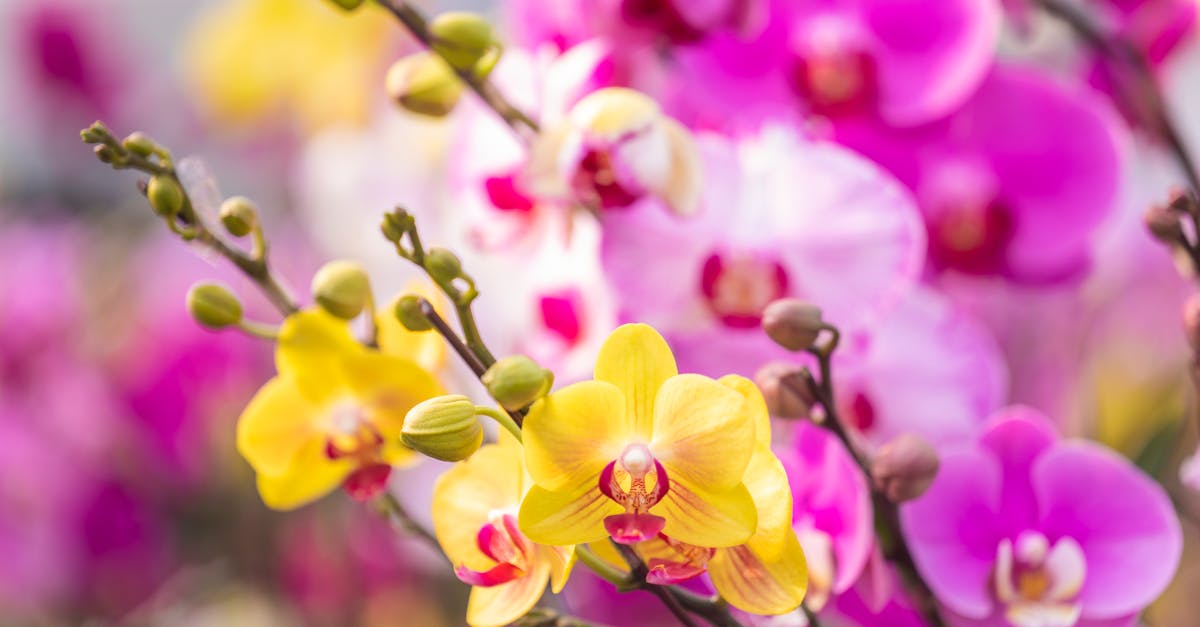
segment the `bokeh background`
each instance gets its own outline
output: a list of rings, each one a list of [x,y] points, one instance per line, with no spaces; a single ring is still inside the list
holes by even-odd
[[[399,200],[420,201],[420,192],[394,199],[450,149],[442,123],[420,120],[389,105],[381,79],[390,62],[415,47],[389,17],[376,9],[347,16],[319,0],[0,0],[0,625],[459,625],[466,592],[427,548],[405,540],[379,517],[341,495],[289,514],[270,512],[257,500],[251,470],[234,452],[234,420],[251,393],[272,373],[270,345],[235,334],[206,332],[189,319],[182,302],[190,284],[211,277],[239,287],[251,311],[269,315],[267,306],[228,268],[169,237],[135,192],[132,175],[112,174],[79,142],[78,130],[100,118],[120,134],[139,128],[184,155],[202,157],[188,167],[221,183],[221,192],[255,198],[273,239],[275,267],[302,293],[313,270],[331,256],[351,254],[377,261],[388,255],[373,218]],[[1036,405],[1060,418],[1064,432],[1101,439],[1162,480],[1184,513],[1187,552],[1175,583],[1150,613],[1155,625],[1196,625],[1200,614],[1200,530],[1192,520],[1200,504],[1177,480],[1180,462],[1195,450],[1194,401],[1178,308],[1193,288],[1179,276],[1167,254],[1144,233],[1140,216],[1181,177],[1161,149],[1138,145],[1119,210],[1097,237],[1097,270],[1082,286],[1004,293],[1003,347],[1012,367],[1011,399]],[[1200,149],[1200,39],[1193,32],[1162,62],[1160,81],[1185,141]],[[431,463],[396,478],[402,497],[421,512],[436,468]],[[397,268],[375,277],[382,292],[399,287],[410,275]],[[1068,34],[1048,28],[1031,45],[1054,49]],[[423,6],[495,11],[489,2],[442,2]]]

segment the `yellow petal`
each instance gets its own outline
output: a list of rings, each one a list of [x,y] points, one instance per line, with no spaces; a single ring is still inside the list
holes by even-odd
[[[575,546],[554,546],[538,545],[539,559],[548,561],[550,567],[552,592],[559,593],[565,585],[576,561]]]
[[[651,513],[664,517],[666,522],[663,532],[676,540],[697,546],[717,548],[739,545],[747,541],[755,531],[757,522],[756,512],[753,500],[745,485],[740,483],[731,489],[717,492],[702,489],[681,478],[671,477],[670,489],[662,501],[652,509]]]
[[[629,439],[629,432],[624,418],[625,406],[621,392],[612,384],[597,381],[584,381],[567,387],[534,404],[526,418],[522,429],[526,460],[530,475],[538,485],[548,490],[557,491],[591,478],[593,488],[602,469],[618,457]]]
[[[384,307],[376,312],[377,341],[381,352],[414,361],[423,368],[430,371],[436,371],[444,365],[447,349],[445,340],[434,330],[416,332],[406,329],[394,314],[396,302],[405,294],[417,294],[430,301],[437,312],[445,317],[447,304],[445,296],[427,281],[413,281]]]
[[[625,324],[613,331],[601,347],[594,370],[594,379],[611,383],[624,393],[626,404],[626,420],[630,423],[632,432],[648,441],[651,437],[655,398],[660,387],[671,377],[678,373],[675,360],[666,342],[656,330],[646,324]]]
[[[516,511],[521,499],[520,493],[523,469],[519,450],[497,445],[485,445],[468,459],[455,465],[440,476],[434,484],[431,506],[434,532],[445,553],[454,566],[464,565],[474,570],[486,570],[496,563],[478,549],[476,540],[479,530],[490,521],[489,514],[494,511]]]
[[[371,423],[386,440],[399,439],[405,416],[412,407],[422,401],[444,393],[443,388],[431,374],[410,360],[365,350],[351,355],[344,362],[344,372],[355,400],[369,412]]]
[[[473,627],[497,627],[514,622],[531,610],[544,593],[547,581],[550,576],[550,564],[542,560],[535,560],[532,570],[524,576],[507,583],[490,587],[473,587],[469,598],[467,610],[467,623]]]
[[[353,462],[347,459],[339,460],[330,460],[325,454],[325,442],[320,439],[311,439],[296,455],[291,466],[284,473],[268,475],[260,473],[257,478],[257,485],[261,498],[268,507],[279,510],[289,510],[302,506],[327,494],[341,485],[354,468]]]
[[[718,382],[739,392],[747,402],[742,410],[749,415],[754,425],[756,442],[762,446],[770,447],[772,443],[770,415],[759,387],[753,381],[738,375],[727,375],[720,378]]]
[[[285,319],[281,326],[275,356],[277,369],[280,374],[294,379],[300,392],[315,403],[331,402],[346,391],[348,383],[344,371],[344,359],[366,351],[354,338],[347,323],[318,308],[312,308],[292,315]]]
[[[237,424],[236,445],[238,451],[259,474],[282,474],[291,466],[294,458],[304,445],[315,438],[324,440],[315,425],[321,417],[322,408],[312,403],[300,394],[293,380],[283,377],[275,377],[267,382],[255,395],[242,413]]]
[[[785,468],[769,447],[757,446],[746,471],[744,481],[753,499],[757,512],[757,529],[752,541],[764,558],[773,559],[784,549],[788,537],[794,535],[791,526],[793,500]]]
[[[572,489],[555,492],[550,492],[536,485],[532,487],[522,502],[519,517],[519,527],[528,538],[539,544],[560,546],[593,542],[609,537],[602,521],[608,516],[624,512],[623,508],[601,493],[596,483],[597,477],[589,484],[583,484]]]
[[[807,575],[804,555],[794,533],[789,533],[782,552],[774,560],[763,560],[752,544],[718,550],[709,564],[709,574],[714,586],[724,599],[737,608],[753,614],[766,615],[777,615],[792,611],[799,607],[804,598],[807,585]]]
[[[656,400],[651,449],[657,459],[662,462],[672,480],[682,477],[708,490],[717,491],[728,489],[740,483],[754,448],[754,425],[750,415],[743,411],[744,399],[738,392],[709,378],[693,374],[683,374],[668,379],[660,389]]]

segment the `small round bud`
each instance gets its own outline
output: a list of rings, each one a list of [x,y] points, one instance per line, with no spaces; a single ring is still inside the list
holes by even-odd
[[[513,355],[499,360],[488,369],[481,379],[491,395],[501,406],[510,411],[516,411],[532,403],[548,393],[553,383],[553,373],[543,368],[531,359],[523,355]]]
[[[183,207],[184,199],[183,190],[173,178],[163,175],[158,175],[150,179],[145,192],[150,205],[157,215],[164,217],[175,217]]]
[[[492,26],[483,16],[472,12],[457,11],[440,14],[429,23],[429,31],[432,36],[432,49],[443,56],[450,65],[456,69],[464,71],[472,70],[495,46],[496,41]]]
[[[155,151],[155,144],[150,138],[140,131],[135,131],[126,137],[122,142],[122,146],[130,152],[142,157],[148,157]]]
[[[218,283],[198,283],[191,288],[187,294],[186,301],[188,311],[197,322],[206,327],[213,329],[220,329],[240,323],[243,315],[242,305],[235,295],[226,287]]]
[[[227,232],[236,237],[242,237],[248,234],[257,226],[258,220],[257,210],[253,202],[242,196],[235,196],[225,200],[220,207],[220,219]]]
[[[385,238],[390,242],[397,242],[404,236],[405,230],[400,218],[395,213],[386,213],[382,219],[380,228]]]
[[[344,319],[353,319],[361,313],[370,295],[370,283],[365,269],[357,263],[344,260],[337,260],[324,264],[313,277],[311,288],[314,299],[320,306],[330,313]]]
[[[410,55],[395,62],[387,72],[385,84],[389,97],[401,107],[411,112],[432,117],[442,117],[451,112],[458,102],[463,90],[463,84],[446,62],[435,54],[426,51]]]
[[[95,155],[102,163],[109,164],[113,163],[116,159],[116,154],[108,145],[98,145],[94,147],[93,151]]]
[[[1192,294],[1185,302],[1183,306],[1182,316],[1184,327],[1186,337],[1193,351],[1200,354],[1200,294]]]
[[[892,502],[899,503],[915,499],[924,494],[935,478],[940,464],[936,450],[922,438],[905,432],[887,443],[877,453],[871,465],[871,475],[876,487]]]
[[[433,328],[431,323],[422,310],[421,297],[413,294],[407,294],[397,299],[394,309],[394,314],[400,322],[406,329],[416,332],[427,331]]]
[[[446,395],[429,399],[414,406],[406,415],[401,432],[401,440],[405,445],[430,457],[444,461],[459,461],[467,458],[482,446],[483,430],[477,415],[475,405],[467,397],[459,395]]]
[[[363,4],[365,0],[329,0],[335,5],[345,10],[350,11],[356,9]]]
[[[816,400],[809,385],[812,376],[803,367],[784,362],[772,362],[759,369],[754,378],[762,393],[770,415],[783,418],[796,418],[808,416]]]
[[[1181,214],[1167,207],[1160,205],[1153,205],[1144,213],[1144,222],[1154,238],[1162,242],[1170,244],[1177,244],[1183,240],[1184,234],[1181,223]]]
[[[769,304],[764,310],[761,324],[769,337],[778,344],[791,351],[805,350],[813,345],[823,327],[823,323],[820,309],[814,305],[795,299],[780,299]]]
[[[425,255],[425,268],[434,280],[441,283],[447,283],[462,275],[462,267],[459,258],[449,250],[438,247],[431,247]]]

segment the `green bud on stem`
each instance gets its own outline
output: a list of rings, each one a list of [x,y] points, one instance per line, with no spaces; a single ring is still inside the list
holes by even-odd
[[[406,415],[401,432],[401,440],[405,445],[430,457],[445,461],[459,461],[467,458],[482,446],[483,428],[477,416],[476,406],[467,397],[460,395],[445,395],[426,400],[413,407]]]
[[[496,40],[492,26],[483,16],[472,12],[457,11],[440,14],[429,23],[429,31],[433,37],[432,48],[444,58],[454,68],[461,71],[472,71],[476,66],[496,45]]]
[[[434,280],[441,283],[447,283],[461,276],[462,272],[461,262],[455,254],[445,248],[431,247],[425,254],[425,268]]]
[[[337,260],[324,264],[313,277],[311,288],[314,299],[320,306],[330,313],[344,319],[353,319],[360,314],[370,298],[370,283],[365,269],[357,263],[345,260]]]
[[[508,411],[516,411],[527,406],[548,393],[553,383],[553,373],[543,368],[531,359],[523,355],[513,355],[499,360],[485,372],[481,379],[493,398]]]
[[[147,198],[153,210],[160,216],[167,218],[173,218],[181,211],[184,201],[184,193],[180,186],[172,177],[165,175],[156,175],[151,178],[147,186],[146,193]]]
[[[453,110],[460,98],[463,90],[462,82],[454,73],[451,67],[441,58],[429,51],[423,51],[403,58],[395,62],[388,71],[385,81],[386,91],[391,99],[401,107],[413,113],[435,117],[445,116]]]
[[[132,153],[142,157],[147,157],[153,154],[156,147],[154,143],[150,138],[140,131],[136,131],[127,136],[122,142],[122,146],[127,150]]]
[[[421,297],[413,294],[406,294],[397,300],[394,310],[394,314],[403,326],[410,331],[418,332],[427,331],[433,328],[432,324],[422,311],[421,302]]]
[[[186,303],[188,311],[197,322],[206,327],[213,329],[219,329],[235,325],[241,322],[243,314],[242,305],[235,295],[224,285],[217,283],[198,283],[189,290],[186,297]]]
[[[258,217],[257,210],[253,202],[242,196],[234,196],[224,201],[220,208],[220,219],[227,232],[236,237],[242,237],[250,233],[258,225]]]

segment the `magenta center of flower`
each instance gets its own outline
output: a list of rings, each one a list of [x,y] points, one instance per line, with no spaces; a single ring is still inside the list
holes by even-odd
[[[536,546],[520,532],[515,518],[511,513],[497,512],[491,515],[489,522],[481,527],[476,538],[477,548],[496,564],[487,570],[483,571],[472,570],[461,564],[456,567],[455,574],[462,582],[475,586],[489,587],[507,583],[523,576],[527,573],[533,560]]]
[[[622,0],[620,8],[622,19],[631,26],[654,31],[661,34],[674,44],[693,43],[703,38],[705,33],[687,22],[672,0]]]
[[[993,573],[994,595],[1006,607],[1005,614],[1009,622],[1020,627],[1051,625],[1073,625],[1078,620],[1081,607],[1077,600],[1086,572],[1086,562],[1080,545],[1070,537],[1061,538],[1052,544],[1043,534],[1035,531],[1025,531],[1014,540],[1006,538],[998,544],[996,565]]]
[[[616,163],[612,154],[613,147],[592,146],[584,149],[571,181],[573,190],[587,203],[607,209],[628,207],[640,198],[643,190],[629,181],[618,172]]]
[[[767,304],[786,295],[788,284],[788,276],[782,265],[776,261],[746,254],[722,255],[714,252],[705,261],[701,275],[701,288],[709,307],[726,326],[737,328],[753,328],[759,325],[763,311]]]
[[[665,527],[665,519],[649,513],[650,508],[659,502],[669,491],[670,485],[665,468],[655,459],[647,446],[643,444],[630,444],[619,457],[604,468],[598,482],[601,493],[626,508],[624,513],[607,517],[604,522],[607,531],[615,541],[626,544],[635,544],[657,536]]]
[[[392,466],[383,460],[382,453],[384,439],[368,418],[366,412],[357,404],[349,402],[333,407],[329,417],[329,433],[326,438],[325,453],[329,460],[352,460],[356,468],[343,483],[343,488],[355,500],[366,501],[378,496],[386,488]]]
[[[879,97],[879,83],[877,73],[877,63],[865,44],[845,19],[827,17],[816,21],[812,27],[805,32],[798,48],[790,77],[792,86],[807,102],[814,113],[830,117],[873,112]]]
[[[1015,222],[1013,213],[1001,202],[992,199],[987,201],[962,203],[935,210],[928,219],[930,255],[935,264],[970,274],[994,274],[1005,268],[1007,251],[1015,233]]]

